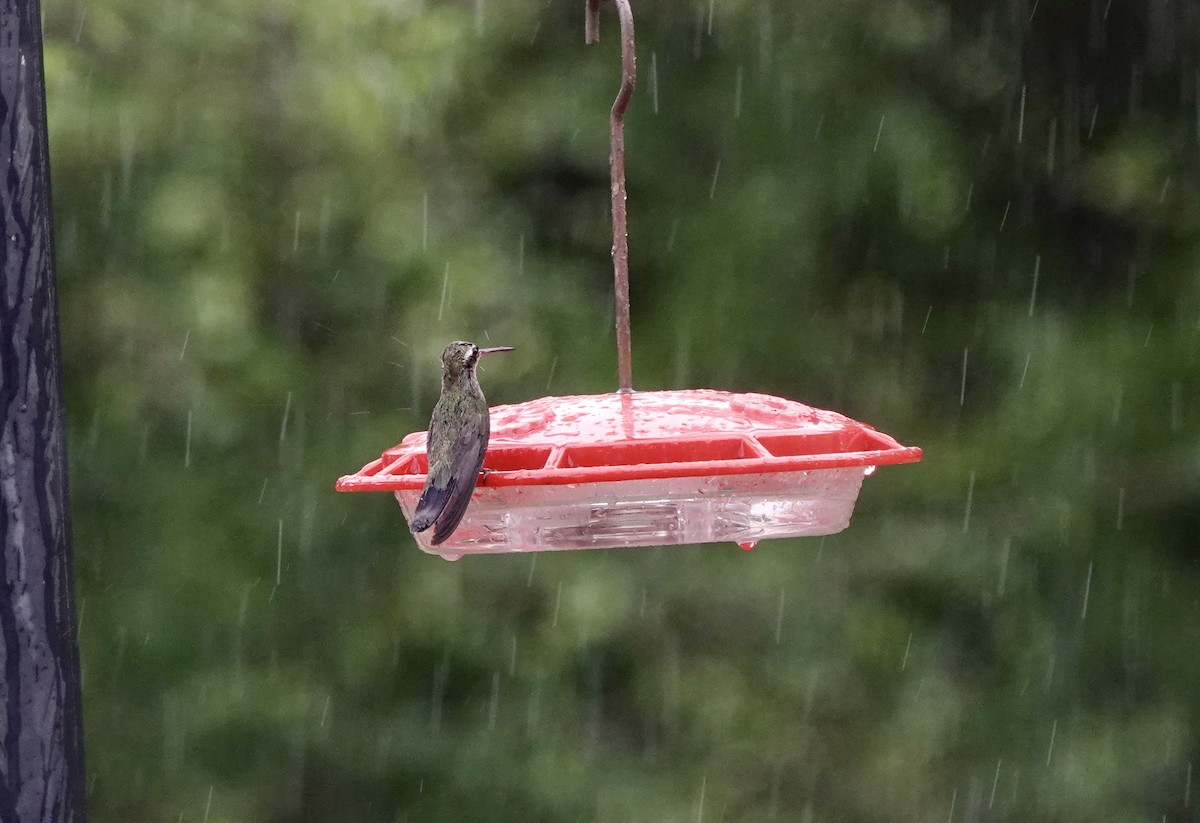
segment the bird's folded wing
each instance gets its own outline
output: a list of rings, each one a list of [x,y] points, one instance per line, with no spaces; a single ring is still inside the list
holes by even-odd
[[[452,483],[440,514],[436,519],[436,526],[432,544],[438,545],[448,538],[462,520],[474,490],[486,450],[486,442],[476,434],[464,434],[455,447],[451,473]]]

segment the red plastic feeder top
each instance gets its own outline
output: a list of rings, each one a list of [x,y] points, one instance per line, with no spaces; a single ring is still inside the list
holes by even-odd
[[[447,542],[433,548],[427,532],[413,536],[425,551],[452,559],[468,554],[734,541],[746,549],[767,538],[830,534],[847,527],[863,478],[877,466],[920,461],[921,452],[844,415],[769,395],[704,390],[682,390],[546,398],[491,408],[491,437],[482,476],[464,520]],[[342,477],[336,485],[339,491],[392,491],[410,520],[427,472],[424,431],[413,433],[355,474]]]

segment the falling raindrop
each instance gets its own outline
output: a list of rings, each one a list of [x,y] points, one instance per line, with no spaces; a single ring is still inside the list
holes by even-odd
[[[966,534],[969,530],[973,501],[973,496],[976,474],[973,469],[969,474],[969,478],[967,491],[962,530]]]
[[[784,613],[785,599],[785,590],[781,585],[779,594],[776,619],[774,640],[777,645],[780,643]]]
[[[1041,259],[1041,255],[1035,256],[1035,262],[1032,279],[1032,285],[1028,309],[1028,316],[1032,317],[1034,313],[1036,301]]]
[[[429,726],[434,733],[439,732],[441,726],[443,702],[449,670],[449,664],[448,657],[444,657],[433,673],[433,680],[431,697]]]
[[[1057,118],[1052,118],[1049,127],[1049,132],[1047,141],[1047,145],[1045,165],[1046,174],[1049,175],[1053,174],[1055,165],[1055,149],[1057,138],[1057,132],[1058,122]]]
[[[964,405],[969,352],[969,348],[964,346],[961,372],[960,395],[960,408]]]
[[[428,246],[429,220],[429,196],[427,191],[422,195],[422,215],[421,238],[421,247],[422,251],[427,250]]]
[[[438,322],[442,321],[444,310],[446,306],[449,283],[450,262],[447,261],[444,268],[443,283],[437,318]]]
[[[285,408],[281,420],[279,436],[279,444],[281,449],[286,439],[288,425],[292,400],[292,392],[290,391],[286,395]]]
[[[743,66],[739,65],[736,71],[735,86],[734,109],[734,119],[739,120],[741,116],[744,72]]]
[[[1005,539],[1002,548],[999,578],[997,586],[997,595],[1001,597],[1004,595],[1005,591],[1009,560],[1011,551],[1011,537]]]
[[[657,115],[659,112],[659,94],[658,85],[657,56],[656,52],[652,50],[651,56],[650,81],[653,113]]]
[[[1018,119],[1018,125],[1017,144],[1023,143],[1023,136],[1025,115],[1027,87],[1023,84],[1021,90],[1020,105]]]
[[[536,682],[530,692],[528,702],[526,709],[526,733],[528,737],[533,737],[539,723],[540,717],[541,693],[541,682]]]
[[[500,671],[493,671],[491,690],[488,712],[488,726],[489,730],[494,730],[496,726],[499,705],[500,691]]]
[[[1046,767],[1050,766],[1052,758],[1057,729],[1057,718],[1052,722],[1052,726],[1048,748],[1046,759]]]
[[[192,432],[193,412],[190,408],[187,415],[187,420],[185,444],[185,468],[189,468],[191,460],[191,444]]]

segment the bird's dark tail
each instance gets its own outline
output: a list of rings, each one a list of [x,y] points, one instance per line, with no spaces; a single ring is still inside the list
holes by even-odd
[[[431,483],[424,489],[411,521],[410,528],[413,533],[425,532],[436,521],[451,498],[455,482],[451,480],[447,486],[443,488]]]

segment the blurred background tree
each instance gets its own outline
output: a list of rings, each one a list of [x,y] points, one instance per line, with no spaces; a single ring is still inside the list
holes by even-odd
[[[91,806],[96,821],[696,821],[1184,821],[1200,819],[1192,783],[1200,702],[1198,347],[1200,343],[1200,4],[1193,0],[760,0],[636,4],[641,80],[628,117],[635,384],[643,389],[697,386],[766,391],[841,410],[927,449],[924,464],[882,472],[867,482],[852,528],[826,540],[767,542],[748,557],[730,545],[440,561],[418,553],[387,499],[333,494],[332,482],[429,420],[443,344],[460,337],[519,347],[482,376],[493,404],[615,388],[605,122],[617,81],[616,19],[605,9],[600,46],[582,46],[583,4],[477,1],[94,0],[48,4],[46,57],[68,399]]]

